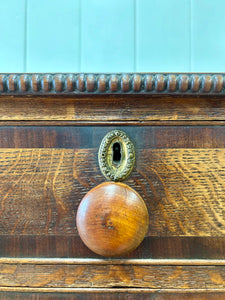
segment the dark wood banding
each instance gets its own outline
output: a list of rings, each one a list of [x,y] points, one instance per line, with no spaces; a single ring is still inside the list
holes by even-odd
[[[188,300],[192,299],[197,300],[224,300],[225,289],[205,289],[196,288],[198,289],[178,288],[169,289],[139,288],[75,288],[71,287],[63,288],[44,288],[40,287],[36,288],[26,287],[0,287],[0,300],[9,300],[13,299],[20,300],[54,300],[83,300],[87,299],[92,300],[112,300],[114,296],[118,300],[124,300],[124,296],[128,299],[137,300]]]
[[[223,237],[172,237],[146,237],[141,245],[134,251],[130,254],[123,257],[123,260],[126,259],[138,260],[140,265],[149,264],[145,260],[150,258],[155,261],[161,260],[166,261],[165,264],[171,264],[171,260],[185,259],[185,261],[202,260],[209,260],[213,263],[215,261],[214,265],[218,265],[218,260],[224,260],[225,254],[225,241]],[[50,259],[53,257],[56,259],[60,258],[79,259],[88,259],[101,258],[86,247],[78,236],[72,236],[58,235],[54,236],[44,235],[0,235],[0,240],[1,246],[0,251],[0,255],[3,259],[7,257],[8,259],[16,258],[20,259],[24,257],[29,258],[41,258]],[[201,265],[210,265],[203,261]],[[144,263],[141,262],[144,258]]]

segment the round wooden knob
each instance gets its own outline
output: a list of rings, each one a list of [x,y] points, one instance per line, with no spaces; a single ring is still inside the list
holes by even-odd
[[[143,240],[148,228],[149,221],[147,208],[143,200],[139,194],[127,185],[122,183],[106,182],[99,185],[88,192],[82,200],[79,206],[76,219],[77,226],[79,234],[83,242],[94,252],[101,255],[110,257],[115,256],[119,256],[128,253],[136,248]]]

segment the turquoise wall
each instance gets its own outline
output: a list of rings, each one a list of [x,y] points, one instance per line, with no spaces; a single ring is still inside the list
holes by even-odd
[[[136,72],[225,72],[225,0],[73,0],[0,0],[0,72]]]

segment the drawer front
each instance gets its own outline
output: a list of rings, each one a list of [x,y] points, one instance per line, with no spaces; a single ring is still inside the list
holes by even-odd
[[[138,192],[145,201],[149,214],[149,230],[142,244],[134,251],[123,258],[147,258],[182,259],[193,258],[215,259],[224,258],[225,253],[224,200],[225,188],[224,184],[225,170],[225,127],[221,126],[113,126],[44,126],[40,127],[36,126],[16,127],[0,127],[1,138],[0,143],[0,200],[0,243],[0,257],[53,257],[76,258],[100,258],[84,245],[78,234],[75,221],[77,209],[81,200],[89,190],[106,180],[100,171],[98,161],[98,150],[102,139],[106,133],[115,128],[125,131],[133,142],[136,150],[136,161],[135,166],[129,178],[124,182]]]
[[[224,224],[225,128],[224,74],[44,74],[0,74],[0,262],[0,299],[190,299],[223,299],[225,294],[225,228]],[[120,129],[127,133],[135,146],[136,160],[132,173],[124,182],[142,197],[149,214],[149,227],[144,239],[137,249],[118,258],[103,258],[87,248],[80,238],[76,225],[76,214],[82,198],[93,188],[106,181],[100,170],[98,160],[98,150],[103,137],[112,129]]]

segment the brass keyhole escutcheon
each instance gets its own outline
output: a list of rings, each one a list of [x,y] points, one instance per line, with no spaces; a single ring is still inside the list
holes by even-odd
[[[100,169],[102,173],[108,180],[115,181],[122,181],[126,179],[130,174],[134,166],[135,160],[135,149],[133,144],[130,139],[124,131],[118,130],[113,130],[106,134],[102,141],[99,149],[98,158]]]

